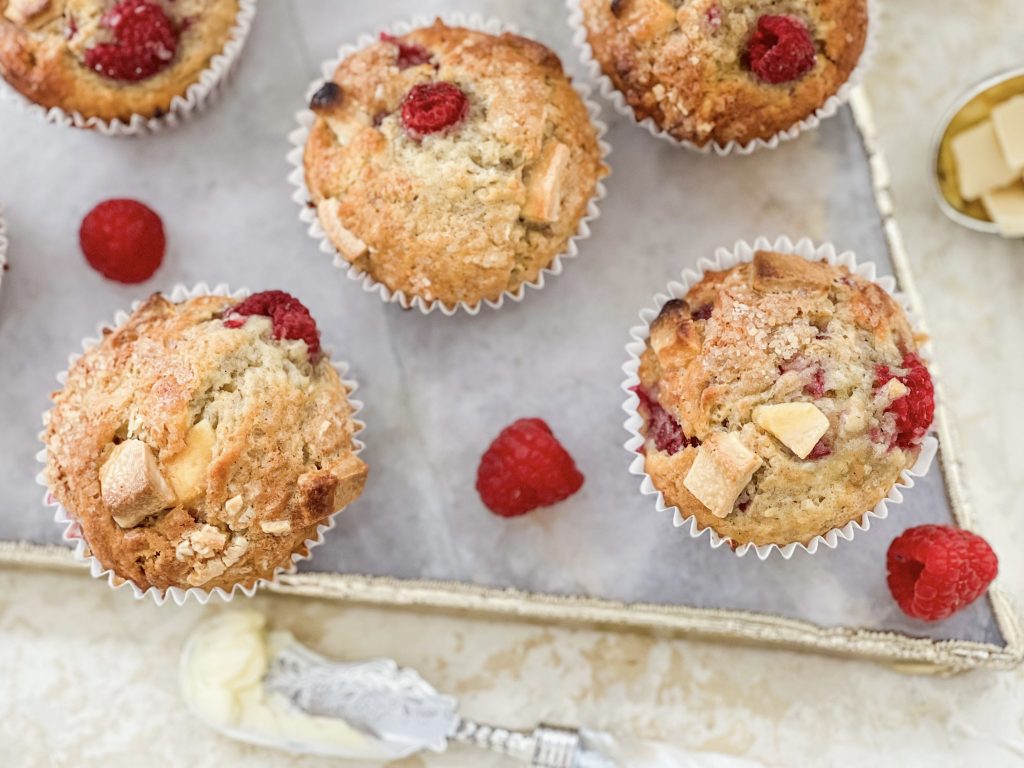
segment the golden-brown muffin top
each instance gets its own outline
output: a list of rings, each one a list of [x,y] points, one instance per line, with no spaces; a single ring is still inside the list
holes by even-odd
[[[127,122],[135,114],[150,118],[168,111],[175,96],[182,96],[227,44],[239,10],[238,0],[0,0],[0,73],[15,88],[34,103],[109,121],[117,119]],[[152,37],[153,55],[165,63],[149,76],[129,80],[120,73],[115,78],[92,58],[99,46],[127,45],[134,33],[128,32],[118,41],[119,11],[137,14],[139,4],[154,7],[142,10],[166,18],[168,27],[146,20],[147,28],[159,27],[161,31],[142,33]],[[165,34],[173,38],[173,47],[164,46]],[[135,61],[129,57],[112,56],[119,61]]]
[[[758,252],[752,261],[721,272],[709,272],[682,299],[668,302],[652,325],[639,370],[647,472],[670,505],[739,544],[803,543],[862,516],[886,496],[902,471],[915,463],[921,434],[909,435],[891,406],[902,397],[931,397],[930,377],[925,394],[917,384],[905,385],[908,359],[916,360],[917,345],[904,311],[881,287],[838,266],[804,260],[798,255]],[[882,370],[898,377],[887,382]]]
[[[596,132],[584,104],[551,51],[536,42],[510,34],[496,36],[461,28],[450,28],[439,22],[396,39],[384,39],[346,58],[310,104],[317,116],[305,148],[305,179],[322,225],[341,256],[388,288],[425,301],[475,305],[532,281],[568,246],[605,171]],[[407,120],[411,102],[438,85],[460,103],[461,115],[449,128],[426,134],[418,133]]]
[[[141,587],[226,588],[270,577],[276,568],[288,565],[293,553],[306,554],[305,540],[315,538],[317,525],[361,494],[367,468],[354,453],[354,423],[344,384],[326,357],[264,315],[232,315],[237,299],[209,296],[174,304],[157,293],[70,367],[64,388],[55,393],[44,436],[47,452],[46,476],[52,493],[80,524],[88,546],[103,566]]]
[[[595,58],[640,119],[650,118],[671,136],[703,146],[710,142],[747,144],[756,139],[768,139],[813,114],[848,80],[863,53],[868,29],[867,0],[606,0],[580,0],[584,22]],[[778,82],[763,79],[756,71],[783,71],[788,64],[770,61],[764,70],[750,63],[751,42],[758,33],[759,20],[769,17],[786,17],[806,30],[813,58],[798,76]],[[793,47],[787,40],[772,56],[793,57]],[[777,37],[766,28],[761,39],[764,45],[778,45]]]

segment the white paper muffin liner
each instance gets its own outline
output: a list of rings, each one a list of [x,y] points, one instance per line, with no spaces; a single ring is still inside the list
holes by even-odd
[[[615,111],[648,131],[652,136],[701,154],[732,155],[749,155],[761,149],[775,149],[783,143],[794,139],[802,133],[816,129],[822,121],[835,115],[848,100],[855,87],[859,85],[877,49],[878,32],[882,19],[882,0],[868,0],[868,31],[863,51],[857,65],[845,83],[815,112],[787,129],[779,132],[769,139],[756,139],[746,144],[732,141],[724,145],[712,141],[702,146],[690,141],[677,139],[659,126],[652,118],[638,119],[622,93],[602,70],[589,43],[579,0],[566,0],[569,17],[569,24],[573,31],[573,40],[580,53],[580,59],[603,97],[609,101]]]
[[[841,540],[851,541],[857,532],[870,530],[871,519],[886,519],[890,506],[903,502],[903,491],[914,487],[914,477],[923,477],[928,473],[939,447],[937,438],[929,432],[922,441],[919,455],[913,466],[903,471],[886,497],[861,517],[803,543],[757,545],[750,543],[733,546],[733,540],[719,534],[710,527],[701,528],[695,517],[685,518],[677,507],[668,505],[645,468],[645,456],[640,451],[644,444],[643,419],[638,411],[639,397],[632,389],[640,384],[638,369],[650,330],[650,325],[668,300],[683,298],[707,271],[721,271],[752,260],[756,250],[765,250],[796,254],[808,260],[824,260],[835,266],[844,266],[857,275],[877,284],[893,297],[906,313],[915,335],[925,335],[924,325],[908,297],[897,291],[895,279],[890,276],[879,276],[873,261],[859,262],[852,252],[840,252],[830,243],[816,245],[807,238],[795,242],[783,236],[773,242],[761,236],[751,244],[739,240],[732,249],[718,248],[712,259],[702,258],[695,269],[684,269],[679,280],[668,284],[667,291],[654,296],[654,305],[640,311],[641,324],[630,329],[631,340],[626,346],[628,360],[622,368],[627,377],[621,386],[628,396],[622,406],[628,416],[624,424],[629,436],[623,447],[632,455],[629,472],[642,478],[640,487],[642,494],[656,497],[656,507],[659,512],[672,512],[674,527],[685,527],[691,538],[700,539],[706,535],[712,548],[729,545],[738,557],[753,551],[761,561],[776,553],[788,560],[799,549],[814,555],[821,546],[834,550]],[[927,340],[918,350],[923,360],[929,361],[931,344]],[[936,374],[929,364],[933,379]]]
[[[385,303],[396,303],[406,309],[416,308],[425,315],[437,310],[448,317],[461,310],[475,316],[485,304],[495,310],[502,307],[506,299],[516,302],[522,301],[528,288],[543,289],[547,278],[562,274],[565,260],[579,255],[579,243],[591,237],[590,224],[600,216],[599,203],[608,194],[603,180],[599,180],[575,234],[569,240],[565,250],[555,256],[551,263],[540,272],[535,281],[522,283],[515,291],[507,291],[494,300],[483,300],[475,304],[461,302],[451,307],[438,300],[428,301],[418,296],[410,296],[401,291],[393,291],[370,275],[351,264],[337,251],[321,225],[315,208],[310,207],[310,194],[306,186],[303,159],[304,149],[316,115],[306,107],[295,115],[300,127],[289,134],[290,150],[286,157],[292,169],[287,179],[295,188],[292,198],[300,207],[299,218],[308,228],[309,236],[319,242],[319,251],[333,256],[333,266],[344,271],[350,279],[360,282],[364,291],[378,294]],[[356,52],[379,41],[381,33],[399,37],[419,28],[430,26],[436,17],[449,26],[459,26],[494,35],[506,33],[522,34],[515,25],[479,15],[453,12],[427,18],[421,16],[395,22],[377,30],[371,35],[363,34],[354,43],[342,45],[334,58],[322,63],[322,75],[311,82],[306,94],[307,104],[325,80],[330,80],[341,61]],[[593,98],[590,85],[573,81],[573,86],[584,102],[597,135],[601,159],[606,163],[612,148],[604,139],[608,126],[600,119],[601,107]]]
[[[0,97],[15,104],[26,111],[36,114],[47,123],[95,131],[106,136],[146,135],[175,128],[213,104],[223,89],[245,45],[257,8],[257,0],[239,0],[239,9],[234,26],[222,51],[212,57],[209,67],[201,72],[198,80],[188,87],[184,95],[175,96],[166,112],[158,117],[149,118],[136,114],[127,122],[117,119],[109,121],[94,117],[86,117],[77,112],[67,112],[57,107],[47,108],[33,102],[0,77]]]
[[[0,290],[2,286],[7,264],[7,255],[8,243],[6,223],[4,216],[4,210],[2,205],[0,205]]]
[[[305,540],[308,554],[293,553],[289,564],[276,569],[270,579],[261,578],[248,588],[236,583],[229,591],[219,587],[209,590],[198,587],[187,588],[173,587],[163,590],[153,587],[144,590],[132,582],[119,576],[111,569],[107,569],[92,555],[78,522],[56,499],[50,491],[45,476],[47,453],[45,446],[36,457],[43,467],[35,480],[46,489],[42,503],[54,509],[54,521],[63,527],[62,539],[74,543],[74,558],[88,564],[91,575],[96,578],[105,578],[109,586],[116,590],[128,587],[136,599],[150,598],[159,606],[170,600],[181,606],[191,598],[204,605],[214,596],[228,602],[238,593],[251,598],[259,586],[271,583],[281,575],[296,572],[298,562],[311,558],[313,549],[323,543],[325,534],[335,526],[335,518],[344,508],[335,511],[325,522],[318,525],[315,538]],[[246,288],[231,291],[224,283],[211,288],[203,282],[191,288],[178,283],[166,296],[175,303],[201,296],[228,296],[239,299],[247,297],[251,292]],[[364,444],[359,438],[366,425],[357,418],[363,404],[352,397],[358,388],[357,382],[349,376],[349,364],[331,359],[332,363],[348,392],[354,428],[353,446],[356,456],[363,450]],[[82,339],[82,347],[85,352],[99,345],[104,329],[114,329],[127,322],[130,312],[118,311],[112,323],[99,323],[95,336]],[[69,355],[67,368],[56,375],[57,380],[64,386],[71,366],[83,355],[76,353]],[[43,441],[50,414],[48,410],[43,416],[44,431],[39,436]],[[131,311],[136,310],[142,301],[132,303]],[[330,355],[330,350],[323,346],[323,354]]]

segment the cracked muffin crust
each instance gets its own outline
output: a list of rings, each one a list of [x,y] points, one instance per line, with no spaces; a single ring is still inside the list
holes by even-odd
[[[866,514],[885,498],[903,470],[913,466],[934,411],[931,379],[917,355],[917,343],[903,310],[880,286],[849,272],[845,267],[809,261],[797,255],[758,251],[752,261],[721,272],[707,272],[683,299],[668,301],[652,324],[638,372],[645,470],[668,504],[739,545],[805,543]]]
[[[338,252],[350,263],[394,292],[453,307],[461,303],[474,306],[531,282],[562,252],[574,235],[605,172],[596,129],[555,54],[536,42],[509,33],[497,36],[437,23],[399,38],[386,37],[341,61],[333,77],[314,96],[310,105],[316,116],[304,152],[305,181],[322,226]]]
[[[306,539],[316,538],[317,525],[361,495],[368,468],[354,453],[354,425],[346,388],[330,362],[307,344],[311,320],[300,303],[279,292],[267,292],[244,300],[208,295],[176,304],[155,293],[118,329],[105,331],[102,341],[71,366],[64,389],[55,393],[44,436],[47,452],[46,476],[51,492],[80,525],[85,541],[100,564],[143,589],[248,586],[290,563],[293,554],[307,555]]]
[[[849,79],[863,52],[868,32],[867,0],[580,0],[587,37],[596,60],[640,120],[650,118],[671,137],[701,146],[734,142],[745,145],[757,139],[767,140],[813,114]]]
[[[238,0],[0,0],[0,74],[23,96],[48,109],[54,107],[92,119],[129,121],[135,114],[149,119],[167,113],[175,96],[184,96],[229,41],[239,9]]]

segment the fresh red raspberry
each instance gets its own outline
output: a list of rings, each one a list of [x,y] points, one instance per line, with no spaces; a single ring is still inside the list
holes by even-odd
[[[403,43],[401,39],[386,33],[381,33],[380,40],[383,42],[392,44],[396,46],[398,50],[397,57],[397,64],[400,70],[403,70],[415,66],[430,63],[431,59],[431,53],[424,48],[416,44]]]
[[[656,448],[660,451],[673,455],[689,444],[694,447],[699,445],[700,441],[686,436],[677,420],[654,398],[642,388],[638,386],[633,388],[640,400],[640,406],[647,411],[647,422],[646,435],[654,440]]]
[[[554,436],[546,423],[542,419],[533,418],[519,420],[502,431],[485,452],[478,468],[476,488],[485,506],[500,517],[513,517],[523,515],[539,507],[552,505],[567,498],[580,489],[584,481],[572,458]]]
[[[89,264],[108,279],[129,284],[141,283],[151,277],[161,264],[165,255],[166,241],[161,218],[143,203],[128,199],[113,199],[101,203],[86,215],[81,224],[79,234],[80,246]]]
[[[903,448],[907,448],[919,443],[927,431],[933,420],[935,407],[933,382],[927,369],[921,360],[914,353],[907,353],[903,359],[903,367],[907,373],[897,377],[888,366],[880,365],[876,367],[876,380],[874,385],[876,390],[894,378],[898,378],[909,390],[907,394],[895,401],[886,409],[886,413],[893,413],[896,418],[896,433],[893,444]]]
[[[760,79],[771,84],[778,84],[797,80],[816,66],[816,47],[808,28],[801,20],[793,16],[781,15],[765,15],[758,19],[756,30],[749,41],[744,59],[747,66]]]
[[[427,135],[447,130],[455,126],[465,118],[469,110],[469,100],[465,93],[456,85],[446,82],[421,83],[413,87],[406,96],[401,105],[401,117],[403,125],[411,137],[418,140]]]
[[[320,357],[320,337],[316,323],[306,307],[294,297],[284,291],[265,291],[252,295],[235,306],[228,313],[224,322],[228,328],[237,328],[243,325],[247,316],[257,315],[269,317],[272,321],[273,332],[276,339],[302,340],[306,342],[309,358],[314,365]]]
[[[139,81],[152,76],[164,69],[175,56],[179,32],[160,6],[148,0],[122,0],[101,17],[100,26],[109,30],[113,36],[113,42],[100,43],[85,51],[85,66],[108,78],[123,81]]]
[[[984,539],[968,531],[949,526],[921,525],[907,530],[893,541],[887,552],[887,579],[890,592],[904,613],[911,617],[928,621],[937,621],[949,617],[981,596],[997,575],[998,563],[995,553]]]

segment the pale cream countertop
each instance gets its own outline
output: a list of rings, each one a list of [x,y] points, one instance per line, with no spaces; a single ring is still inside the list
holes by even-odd
[[[754,756],[773,766],[1024,766],[1024,672],[977,672],[950,679],[905,677],[877,665],[702,643],[347,607],[336,603],[267,595],[250,602],[321,652],[351,659],[386,655],[419,669],[435,686],[460,695],[466,715],[505,725],[532,726],[536,720],[620,727],[694,748]],[[928,146],[936,122],[955,93],[996,69],[1021,64],[1019,0],[977,0],[968,6],[948,0],[889,0],[881,48],[869,87],[883,144],[892,167],[896,205],[936,343],[936,354],[960,440],[969,487],[985,533],[1001,558],[1001,587],[1020,605],[1024,590],[1024,456],[1019,437],[1024,431],[1024,355],[1024,241],[1005,242],[959,229],[941,217],[927,188]],[[233,744],[201,727],[186,714],[176,686],[176,659],[186,634],[211,609],[155,607],[112,592],[84,576],[8,568],[0,576],[0,764],[15,766],[326,766],[340,763],[282,756]],[[405,762],[402,766],[498,766],[475,752],[462,751]]]

